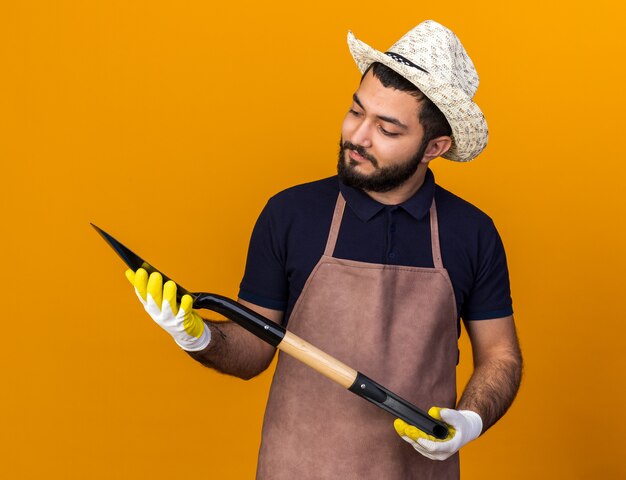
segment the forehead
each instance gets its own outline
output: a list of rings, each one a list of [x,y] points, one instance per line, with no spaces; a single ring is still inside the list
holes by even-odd
[[[373,74],[371,70],[364,77],[355,94],[368,115],[371,114],[377,116],[397,118],[406,125],[419,124],[419,119],[420,103],[417,98],[406,92],[389,87],[385,87]]]

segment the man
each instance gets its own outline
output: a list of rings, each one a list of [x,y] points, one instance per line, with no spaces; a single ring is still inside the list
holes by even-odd
[[[288,326],[289,330],[419,406],[433,406],[430,413],[450,425],[450,436],[440,442],[398,419],[392,427],[388,414],[343,389],[287,355],[280,354],[266,409],[257,478],[382,478],[386,479],[459,478],[458,450],[493,425],[509,407],[517,391],[521,375],[521,359],[514,326],[505,253],[492,221],[476,208],[436,185],[427,164],[438,157],[467,162],[479,154],[487,143],[487,127],[480,109],[471,101],[478,84],[476,70],[454,33],[431,20],[416,26],[383,55],[349,34],[349,48],[363,76],[343,124],[337,176],[292,188],[273,197],[260,216],[252,236],[239,302],[270,319]],[[176,285],[141,270],[126,272],[146,310],[191,356],[205,365],[244,378],[251,378],[268,368],[275,350],[234,324],[205,322],[191,308],[191,299],[184,296],[178,309],[175,300]],[[459,318],[463,318],[472,343],[475,370],[460,400],[456,404],[455,374]]]

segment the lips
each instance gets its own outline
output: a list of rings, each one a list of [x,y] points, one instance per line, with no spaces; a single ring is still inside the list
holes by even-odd
[[[350,158],[356,161],[361,162],[367,161],[367,159],[355,151],[353,150],[348,150],[348,151]]]
[[[358,163],[366,163],[364,162],[372,163],[370,159],[360,154],[356,151],[351,149],[348,149],[348,154],[351,160]]]
[[[364,164],[369,163],[376,168],[378,168],[378,163],[376,159],[366,151],[366,149],[361,146],[353,144],[348,141],[340,143],[341,149],[346,156],[344,157],[347,162],[354,166],[360,164]]]

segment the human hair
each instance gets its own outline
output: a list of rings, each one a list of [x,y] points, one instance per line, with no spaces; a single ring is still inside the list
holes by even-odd
[[[419,120],[424,130],[424,141],[427,142],[434,138],[442,136],[451,136],[452,132],[451,128],[446,118],[436,105],[416,86],[408,80],[392,69],[383,64],[378,62],[373,62],[366,70],[363,74],[361,81],[371,69],[374,76],[381,82],[384,87],[398,90],[406,92],[415,97],[421,105],[421,109],[419,115]]]

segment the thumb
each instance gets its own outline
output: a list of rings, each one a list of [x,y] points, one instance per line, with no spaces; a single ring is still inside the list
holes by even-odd
[[[429,409],[428,413],[430,416],[438,420],[442,420],[440,412],[441,412],[442,408],[442,407],[433,406]]]
[[[440,415],[440,419],[452,426],[457,426],[466,419],[463,414],[456,410],[452,409],[442,408],[439,413]]]

